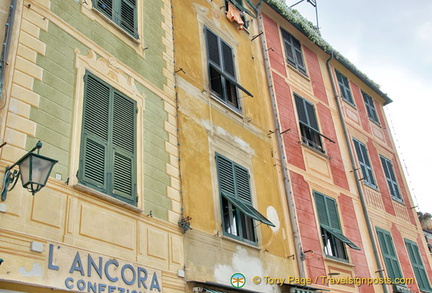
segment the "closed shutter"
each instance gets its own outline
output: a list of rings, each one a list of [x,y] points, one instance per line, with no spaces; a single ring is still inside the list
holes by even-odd
[[[135,197],[135,158],[135,135],[136,107],[135,102],[125,97],[117,92],[114,93],[113,112],[113,125],[112,129],[113,157],[114,166],[113,173],[113,195],[121,198],[125,201],[133,204]]]
[[[295,59],[297,64],[297,68],[302,72],[306,74],[306,70],[302,55],[301,46],[300,42],[296,39],[292,37],[292,42],[295,53]]]
[[[375,178],[374,177],[368,154],[366,147],[364,144],[355,139],[353,139],[354,145],[357,155],[358,160],[362,174],[364,182],[371,187],[376,188]]]
[[[391,161],[382,156],[381,157],[381,162],[383,166],[384,171],[390,192],[391,196],[397,199],[402,200],[402,196],[401,196],[396,178],[393,167]]]
[[[430,291],[432,290],[421,258],[418,247],[416,243],[405,238],[405,242],[407,249],[411,262],[412,267],[414,271],[418,285],[421,290]]]
[[[221,66],[220,58],[219,49],[218,37],[210,31],[206,29],[206,36],[207,44],[208,56],[209,60],[220,68]]]
[[[110,109],[110,90],[109,86],[89,75],[85,75],[85,92],[83,112],[83,139],[81,151],[81,158],[80,179],[87,184],[103,192],[107,192],[108,185],[107,178],[108,169],[107,169]]]
[[[351,93],[349,84],[349,80],[343,75],[340,72],[336,71],[336,74],[342,97],[343,99],[352,104],[354,104],[354,102]]]
[[[379,228],[376,228],[378,238],[380,245],[381,250],[386,268],[388,277],[393,280],[396,278],[403,278],[400,268],[396,253],[390,233]]]
[[[136,103],[123,95],[107,84],[87,73],[85,77],[85,92],[83,112],[83,121],[82,142],[80,160],[79,182],[130,204],[136,204],[136,165],[135,161]]]

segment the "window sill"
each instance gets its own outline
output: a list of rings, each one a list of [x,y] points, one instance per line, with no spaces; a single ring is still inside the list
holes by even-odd
[[[242,245],[256,250],[260,250],[262,249],[258,246],[258,242],[257,241],[256,245],[239,240],[224,234],[222,236],[218,236],[223,240],[227,240],[236,244]]]
[[[355,104],[353,103],[352,103],[341,96],[340,97],[342,101],[343,101],[350,106],[355,110],[357,111],[358,110]]]
[[[355,264],[351,263],[347,260],[334,257],[333,256],[325,255],[325,261],[327,261],[335,263],[342,265],[351,267],[355,267]]]
[[[289,70],[290,69],[295,72],[295,73],[309,82],[311,81],[310,77],[306,74],[308,73],[304,73],[299,70],[294,66],[290,64],[289,63],[287,60],[285,60],[286,66]]]
[[[327,159],[328,161],[330,158],[329,156],[324,153],[326,152],[322,152],[319,150],[314,148],[307,144],[302,141],[299,141],[300,144],[309,150]]]
[[[396,198],[398,197],[391,196],[392,200],[395,201],[400,204],[405,206],[405,204],[402,199]]]
[[[213,102],[212,105],[216,105],[218,109],[234,115],[242,119],[244,118],[244,117],[241,110],[234,107],[222,100],[217,96],[210,92],[210,97]]]
[[[377,126],[381,128],[382,128],[379,122],[375,121],[369,117],[368,117],[370,121],[371,122]]]
[[[363,182],[363,185],[371,189],[376,192],[379,192],[379,190],[377,186],[373,186],[365,182]]]
[[[96,14],[107,23],[112,26],[123,34],[136,44],[140,44],[139,35],[138,38],[135,37],[126,31],[122,28],[116,23],[111,19],[98,10],[94,7],[92,7],[92,11]]]
[[[122,207],[129,210],[139,214],[143,213],[144,211],[136,207],[119,200],[103,193],[95,190],[82,184],[78,183],[72,186],[74,188],[87,194],[91,196],[105,201]]]

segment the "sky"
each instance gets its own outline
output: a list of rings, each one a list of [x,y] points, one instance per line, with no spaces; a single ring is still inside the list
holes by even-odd
[[[429,186],[432,181],[432,147],[432,82],[432,0],[403,1],[399,0],[368,0],[358,1],[336,0],[316,0],[318,11],[318,23],[322,36],[327,42],[376,83],[380,85],[380,89],[392,99],[392,103],[384,107],[398,152],[417,211],[432,213],[432,190]],[[292,7],[313,23],[317,25],[315,8],[306,0]],[[301,0],[285,0],[289,7]]]

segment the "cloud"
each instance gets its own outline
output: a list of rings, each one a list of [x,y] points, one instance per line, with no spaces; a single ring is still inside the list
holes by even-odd
[[[420,40],[432,43],[432,21],[428,21],[418,26],[415,30],[415,36]]]

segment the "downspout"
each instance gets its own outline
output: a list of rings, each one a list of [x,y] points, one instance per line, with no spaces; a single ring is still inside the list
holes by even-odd
[[[303,263],[304,256],[302,249],[296,215],[288,171],[288,169],[285,152],[283,147],[282,134],[281,136],[280,126],[276,102],[273,86],[268,56],[267,54],[264,34],[261,33],[260,37],[262,50],[263,50],[264,63],[271,101],[275,125],[276,128],[274,133],[276,134],[279,151],[281,158],[282,171],[284,182],[284,186],[290,217],[290,221],[294,239],[296,255],[296,259],[299,272],[301,278],[305,278],[305,273]],[[258,31],[263,33],[262,14],[257,10],[258,18]],[[261,1],[258,6],[259,8],[263,1]]]
[[[375,241],[373,229],[371,225],[366,204],[360,183],[360,179],[356,171],[356,166],[354,157],[350,142],[351,142],[346,126],[345,121],[340,103],[336,89],[335,82],[331,71],[330,62],[333,58],[333,53],[331,53],[329,58],[326,63],[328,72],[331,82],[334,97],[337,105],[339,117],[343,128],[344,136],[347,146],[353,172],[355,178],[356,186],[360,198],[363,214],[365,217],[366,222],[369,236],[372,244],[375,260],[377,263],[380,278],[384,279],[385,278],[382,267],[378,252],[376,243]],[[382,284],[385,293],[388,292],[386,284]]]
[[[11,36],[14,22],[17,0],[11,0],[11,3],[9,7],[9,14],[5,24],[5,36],[4,41],[2,44],[2,46],[0,58],[0,102],[6,99],[3,99],[3,94],[2,96],[5,76],[5,72],[9,53],[9,49],[11,40]],[[4,107],[5,106],[1,106],[0,109]]]

